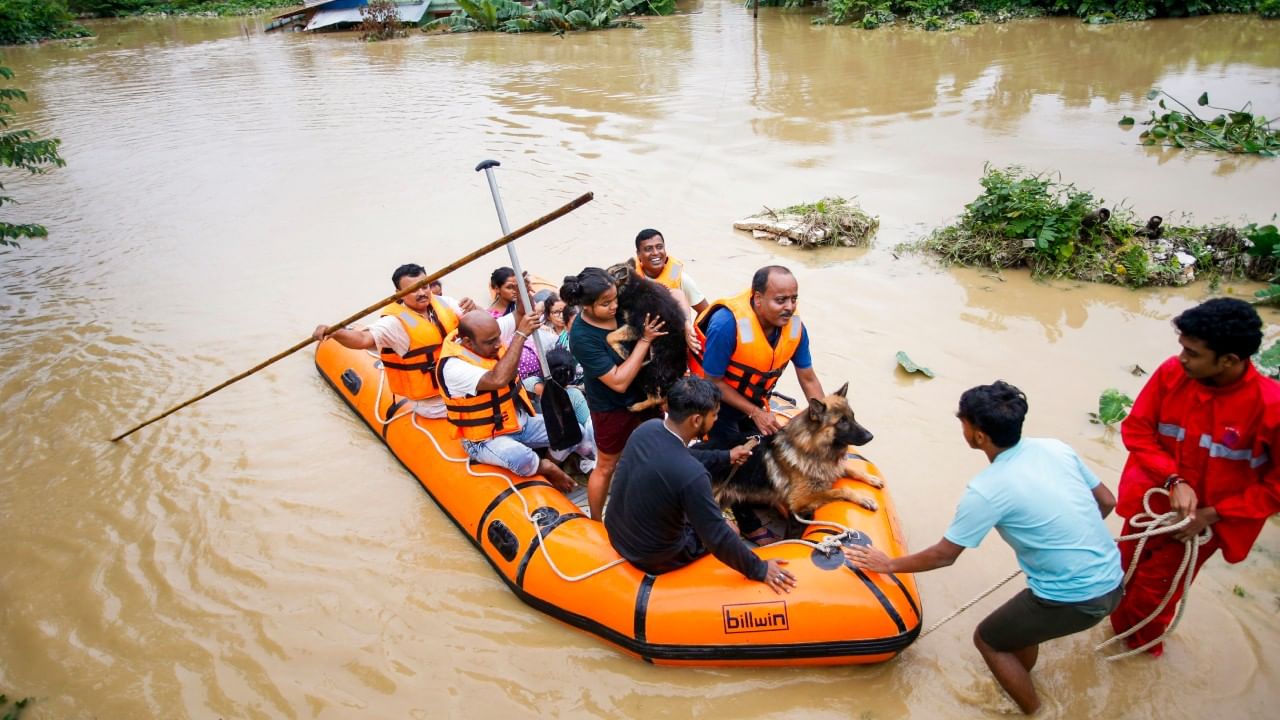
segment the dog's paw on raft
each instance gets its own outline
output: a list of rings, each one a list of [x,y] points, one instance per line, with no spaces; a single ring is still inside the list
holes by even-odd
[[[886,486],[882,478],[866,472],[850,463],[846,463],[845,468],[848,473],[848,477],[852,479],[870,486],[876,489],[882,489]]]
[[[878,504],[874,499],[869,496],[859,495],[857,500],[854,500],[855,503],[868,510],[873,512],[878,510]]]

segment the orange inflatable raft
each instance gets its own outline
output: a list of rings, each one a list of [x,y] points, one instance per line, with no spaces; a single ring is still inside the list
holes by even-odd
[[[857,489],[873,494],[881,508],[873,513],[845,501],[820,507],[801,542],[778,543],[756,551],[764,559],[786,559],[799,584],[790,594],[777,595],[762,583],[750,581],[709,555],[677,571],[654,577],[623,561],[611,547],[603,523],[587,518],[581,509],[540,477],[520,478],[492,466],[471,465],[447,422],[408,414],[385,387],[377,358],[364,351],[350,350],[330,339],[319,344],[315,359],[320,374],[382,440],[522,601],[564,623],[596,636],[647,662],[675,665],[781,665],[874,663],[890,659],[915,640],[921,629],[921,605],[913,577],[866,573],[845,563],[837,544],[869,543],[892,555],[903,555],[906,546],[888,493],[859,484]],[[876,476],[875,465],[853,454],[848,462]]]

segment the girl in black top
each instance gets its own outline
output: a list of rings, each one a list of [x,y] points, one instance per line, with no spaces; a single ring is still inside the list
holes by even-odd
[[[617,290],[611,278],[600,268],[588,267],[576,276],[567,276],[559,294],[566,304],[579,306],[581,313],[570,330],[570,350],[585,374],[584,389],[593,424],[597,449],[597,463],[588,480],[588,498],[591,516],[600,520],[612,476],[619,457],[632,431],[645,420],[662,416],[661,409],[653,408],[640,413],[631,413],[627,407],[643,399],[629,391],[654,339],[666,334],[661,318],[647,318],[643,335],[625,360],[612,350],[605,338],[617,328]]]

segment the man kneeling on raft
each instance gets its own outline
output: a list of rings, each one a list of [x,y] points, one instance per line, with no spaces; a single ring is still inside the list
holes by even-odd
[[[611,543],[620,555],[645,572],[659,574],[678,569],[711,552],[717,559],[753,580],[764,582],[777,593],[790,592],[797,582],[778,560],[763,561],[725,521],[711,491],[710,475],[704,463],[726,465],[744,463],[751,451],[744,448],[703,453],[696,460],[687,445],[705,433],[715,422],[720,406],[720,391],[710,380],[688,376],[677,381],[666,396],[667,417],[647,420],[634,431],[623,450],[612,481],[605,521]]]
[[[496,319],[484,311],[474,310],[462,316],[457,329],[444,340],[436,370],[445,401],[447,415],[471,460],[504,468],[523,478],[539,473],[564,493],[573,490],[577,484],[550,459],[540,458],[532,448],[548,448],[549,442],[544,418],[534,414],[533,406],[518,378],[518,362],[524,344],[540,325],[539,316],[525,314],[521,304],[517,304],[515,313]],[[575,450],[584,458],[594,458],[594,441],[589,428],[583,428],[583,439],[576,448],[550,453],[555,460],[562,460]]]
[[[991,465],[971,480],[943,539],[925,550],[894,559],[870,546],[844,547],[845,557],[857,567],[879,573],[918,573],[951,565],[966,548],[977,547],[993,526],[1012,548],[1030,586],[981,621],[972,640],[998,682],[1025,714],[1034,713],[1041,704],[1029,674],[1038,659],[1039,643],[1092,628],[1116,608],[1123,593],[1119,551],[1102,521],[1115,507],[1116,499],[1067,444],[1051,439],[1022,438],[1022,426],[1028,407],[1025,395],[1013,385],[1001,381],[970,389],[961,395],[958,414],[967,445],[985,453]]]

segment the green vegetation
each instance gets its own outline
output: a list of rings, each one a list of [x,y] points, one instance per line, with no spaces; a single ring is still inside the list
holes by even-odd
[[[908,374],[917,373],[921,374],[929,378],[934,378],[935,374],[931,369],[917,364],[903,351],[898,351],[895,356],[898,366]]]
[[[1164,17],[1184,17],[1221,13],[1257,13],[1264,17],[1280,17],[1280,0],[760,0],[761,5],[793,8],[808,5],[824,5],[827,12],[813,21],[818,24],[854,24],[868,30],[901,21],[928,30],[951,30],[958,27],[986,22],[1003,22],[1016,18],[1050,15],[1074,15],[1091,24],[1097,24]]]
[[[1098,412],[1089,414],[1091,422],[1107,426],[1111,426],[1123,420],[1127,415],[1134,402],[1129,396],[1114,388],[1109,388],[1101,393],[1099,400],[1099,407]]]
[[[0,44],[8,45],[29,43],[52,39],[64,39],[90,36],[90,31],[76,23],[64,0],[0,0]]]
[[[1269,128],[1272,121],[1251,112],[1252,102],[1237,110],[1210,106],[1208,92],[1202,93],[1196,102],[1200,106],[1224,112],[1209,120],[1202,119],[1190,107],[1159,89],[1152,89],[1147,95],[1148,100],[1157,100],[1162,95],[1181,107],[1183,111],[1169,111],[1163,98],[1158,100],[1158,107],[1165,112],[1158,115],[1156,111],[1151,111],[1151,118],[1141,124],[1148,127],[1138,138],[1147,146],[1158,145],[1188,149],[1199,149],[1233,153],[1243,153],[1274,157],[1280,152],[1280,131]],[[1120,121],[1121,127],[1132,127],[1135,122],[1132,117],[1124,116]]]
[[[200,15],[243,15],[274,8],[301,5],[303,0],[66,0],[72,12],[83,16],[110,17],[151,14]]]
[[[879,226],[879,218],[867,214],[853,198],[829,197],[813,203],[795,205],[777,210],[766,207],[763,212],[734,224],[735,229],[751,231],[756,238],[774,240],[783,245],[799,244],[803,248],[826,246],[851,247],[868,247]]]
[[[0,710],[3,714],[0,718],[0,720],[19,720],[23,710],[30,703],[30,698],[25,698],[14,701],[12,707],[9,706],[9,702],[6,695],[0,693]]]
[[[453,32],[487,31],[516,33],[525,32],[551,32],[559,35],[569,31],[587,31],[623,27],[640,28],[638,24],[627,18],[638,15],[665,15],[675,11],[675,0],[539,0],[530,8],[512,0],[458,0],[460,10],[447,17],[426,22],[421,26],[424,31],[442,29]]]
[[[16,129],[12,128],[13,101],[27,101],[27,95],[23,90],[11,87],[0,87],[0,166],[23,169],[33,174],[42,174],[55,167],[65,166],[65,162],[58,153],[59,139],[42,139],[31,129]],[[0,246],[18,246],[17,238],[47,237],[47,229],[38,224],[13,224],[0,220]],[[0,77],[8,81],[14,77],[10,68],[0,66]],[[11,196],[0,195],[0,207],[17,202]],[[0,194],[5,189],[0,183]]]
[[[1017,167],[999,169],[988,166],[980,182],[984,192],[969,205],[956,223],[937,230],[922,241],[902,247],[906,250],[923,250],[934,254],[947,263],[990,268],[1028,267],[1038,277],[1063,277],[1135,287],[1186,284],[1199,277],[1215,281],[1223,278],[1272,279],[1280,265],[1280,245],[1273,226],[1168,226],[1157,215],[1141,225],[1132,211],[1125,207],[1105,208],[1103,199],[1046,175],[1032,175]],[[1280,302],[1280,286],[1274,299]]]

